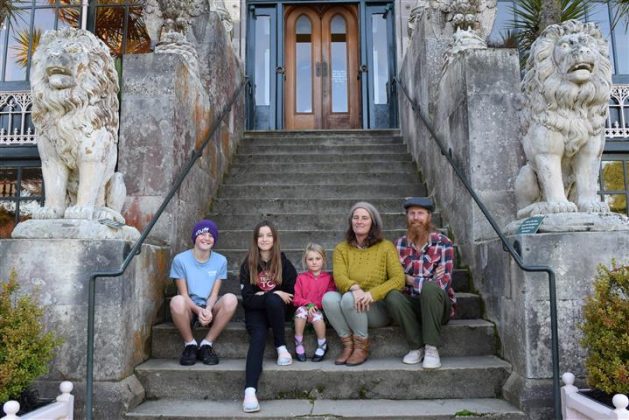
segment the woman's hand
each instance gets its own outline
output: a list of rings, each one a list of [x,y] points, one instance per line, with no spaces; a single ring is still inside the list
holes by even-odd
[[[360,288],[356,288],[358,289],[352,290],[352,292],[354,300],[354,307],[358,312],[362,312],[362,307],[360,303],[365,292]]]
[[[374,300],[371,293],[369,292],[364,292],[360,299],[359,298],[357,309],[360,312],[369,311],[370,307],[370,304],[375,301]]]
[[[198,316],[199,322],[202,326],[206,326],[210,324],[212,321],[213,317],[211,309],[205,308],[203,308],[199,311]]]
[[[407,274],[405,275],[406,285],[409,286],[414,286],[415,282],[414,281],[414,277]]]
[[[272,292],[276,294],[282,299],[282,300],[285,304],[289,304],[292,302],[293,296],[293,295],[283,291],[278,291],[280,290]]]

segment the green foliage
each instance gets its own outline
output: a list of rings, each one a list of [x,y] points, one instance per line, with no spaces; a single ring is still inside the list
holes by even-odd
[[[589,385],[610,394],[621,393],[629,395],[629,265],[617,266],[614,260],[611,269],[600,265],[594,284],[594,293],[586,299],[584,310],[584,322],[581,326],[584,336],[581,343],[588,351],[588,356],[586,360],[586,368]]]
[[[13,272],[7,282],[0,282],[0,402],[15,399],[29,386],[34,379],[48,372],[48,364],[53,359],[55,349],[61,344],[61,340],[55,337],[52,332],[45,332],[41,321],[45,310],[30,296],[16,296],[20,287]]]
[[[465,409],[455,413],[455,417],[477,417],[483,415],[478,413]]]

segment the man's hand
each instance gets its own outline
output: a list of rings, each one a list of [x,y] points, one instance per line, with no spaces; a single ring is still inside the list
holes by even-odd
[[[211,309],[207,308],[201,308],[201,310],[198,314],[199,322],[202,326],[206,326],[208,325],[212,322],[213,316]]]
[[[293,295],[283,291],[278,291],[280,290],[272,292],[276,294],[282,299],[282,300],[285,304],[289,304],[292,302],[293,296]]]

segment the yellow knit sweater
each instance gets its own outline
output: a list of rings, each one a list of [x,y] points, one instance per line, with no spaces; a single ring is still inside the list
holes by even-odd
[[[342,293],[347,292],[352,285],[357,284],[365,291],[369,291],[375,301],[381,300],[392,290],[401,290],[405,282],[405,276],[395,246],[389,240],[384,240],[366,249],[361,249],[351,246],[345,240],[335,247],[333,255],[333,275],[338,290]]]

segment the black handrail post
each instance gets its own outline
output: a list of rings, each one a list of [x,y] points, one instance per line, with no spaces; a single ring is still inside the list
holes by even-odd
[[[399,85],[405,96],[411,105],[412,110],[417,113],[429,132],[431,136],[463,185],[477,205],[498,236],[504,247],[522,270],[528,272],[546,272],[548,275],[548,279],[551,325],[551,347],[553,382],[553,403],[555,414],[555,419],[562,420],[559,374],[559,355],[556,286],[554,271],[548,266],[531,266],[524,264],[519,254],[514,250],[512,245],[507,240],[497,223],[482,201],[478,196],[460,168],[456,164],[452,156],[448,152],[426,116],[425,116],[420,107],[410,96],[407,90],[398,77],[395,77],[395,83]]]
[[[92,420],[93,416],[93,371],[95,308],[95,278],[112,277],[117,277],[123,274],[135,256],[140,253],[141,247],[161,215],[177,192],[196,161],[202,156],[203,151],[224,119],[231,111],[232,107],[246,86],[250,85],[249,79],[245,76],[225,107],[221,111],[210,128],[204,141],[198,149],[193,149],[188,163],[183,167],[176,180],[152,218],[125,258],[121,266],[117,271],[101,272],[94,272],[90,275],[88,293],[88,310],[86,376],[86,390],[85,415],[87,420]]]

